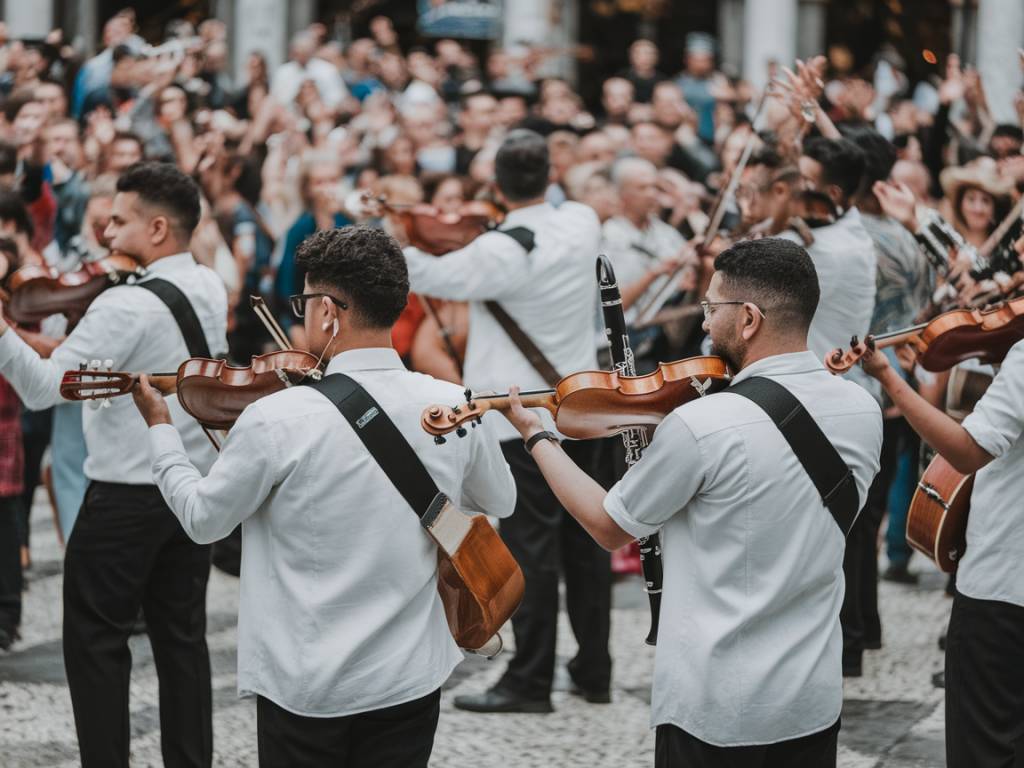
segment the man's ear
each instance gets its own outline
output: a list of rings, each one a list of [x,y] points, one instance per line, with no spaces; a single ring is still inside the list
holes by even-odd
[[[749,341],[760,328],[764,321],[760,314],[749,303],[745,303],[741,309],[743,316],[741,332],[742,339]]]
[[[161,245],[170,235],[170,228],[171,224],[169,218],[163,215],[153,217],[150,222],[150,237],[152,245]]]

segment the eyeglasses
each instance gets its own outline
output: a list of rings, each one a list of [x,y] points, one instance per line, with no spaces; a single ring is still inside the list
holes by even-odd
[[[348,304],[326,293],[311,293],[309,294],[301,294],[291,295],[289,299],[292,311],[296,317],[303,318],[305,314],[305,310],[306,302],[310,299],[322,297],[328,298],[342,310],[348,310]]]
[[[709,320],[712,314],[713,307],[727,305],[738,305],[751,304],[757,311],[761,315],[762,319],[766,319],[765,313],[755,304],[751,302],[741,301],[717,301],[701,300],[700,305],[703,311],[704,319]]]

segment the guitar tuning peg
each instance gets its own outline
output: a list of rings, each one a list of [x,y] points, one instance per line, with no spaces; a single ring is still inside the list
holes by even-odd
[[[100,361],[97,359],[92,359],[89,364],[89,370],[100,370]]]
[[[435,445],[443,445],[447,442],[445,438],[440,435],[436,435],[434,438]]]
[[[105,367],[107,371],[112,371],[113,367],[113,360],[111,359],[105,359],[103,363],[103,367]]]
[[[84,360],[83,359],[79,364],[79,371],[83,371],[87,370],[88,363]]]
[[[461,426],[456,429],[456,432],[457,436],[461,438],[466,436],[467,434],[467,430],[463,427]]]

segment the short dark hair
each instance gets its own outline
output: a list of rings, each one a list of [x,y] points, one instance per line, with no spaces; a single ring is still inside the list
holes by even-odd
[[[837,185],[847,198],[856,193],[860,187],[865,165],[864,153],[855,143],[846,138],[832,139],[816,136],[807,140],[803,147],[803,155],[817,162],[822,166],[824,184]]]
[[[1024,129],[1020,126],[1012,124],[1001,123],[996,125],[993,131],[991,138],[1004,137],[1010,138],[1020,142],[1024,143]]]
[[[16,190],[0,186],[0,221],[9,221],[14,223],[16,232],[25,234],[30,238],[34,236],[35,231],[33,222],[29,214],[25,203],[21,196]]]
[[[869,191],[874,182],[887,180],[898,158],[896,146],[872,128],[859,126],[844,132],[846,137],[855,143],[862,151],[864,158],[863,184],[865,191]]]
[[[347,226],[342,228],[319,231],[307,238],[297,249],[295,260],[298,268],[305,271],[307,282],[312,286],[340,293],[362,326],[375,328],[389,328],[394,325],[407,303],[409,291],[409,278],[405,258],[397,241],[384,231],[364,226]]]
[[[756,303],[773,322],[781,315],[783,324],[804,328],[809,326],[818,306],[820,291],[817,273],[811,258],[802,246],[784,238],[762,238],[737,243],[720,253],[714,261],[715,270],[722,275],[723,284],[735,298]]]
[[[495,177],[498,188],[510,202],[520,202],[543,196],[548,185],[550,169],[548,148],[545,140],[539,133],[525,129],[515,129],[508,134],[497,151],[495,162]]]
[[[3,111],[5,120],[9,123],[13,122],[17,117],[22,108],[26,105],[38,101],[35,97],[34,90],[30,88],[24,88],[11,94],[3,103]]]
[[[129,131],[116,131],[111,141],[111,145],[117,142],[124,141],[130,141],[135,143],[139,146],[140,154],[144,153],[145,145],[141,137],[134,133]]]
[[[170,163],[143,161],[129,166],[118,179],[116,190],[123,193],[136,193],[141,201],[158,209],[169,217],[185,240],[190,238],[200,219],[200,198],[198,186],[192,178]]]

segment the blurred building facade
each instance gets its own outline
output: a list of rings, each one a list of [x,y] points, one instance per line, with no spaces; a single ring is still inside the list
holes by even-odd
[[[542,45],[561,52],[548,62],[549,71],[576,80],[584,89],[625,66],[628,44],[641,36],[654,40],[662,51],[661,69],[670,75],[681,67],[686,32],[703,31],[715,36],[719,61],[725,71],[762,85],[771,67],[831,49],[855,71],[864,68],[883,50],[900,57],[913,81],[938,73],[949,51],[980,68],[994,114],[1000,119],[1012,118],[1011,95],[1021,79],[1016,50],[1024,46],[1024,0],[673,0],[452,0],[451,7],[497,6],[501,21],[495,42],[507,45],[522,42]],[[56,25],[66,30],[84,50],[95,50],[103,21],[126,4],[136,8],[143,37],[160,38],[164,24],[180,16],[197,21],[213,15],[229,23],[235,67],[239,71],[249,51],[262,50],[272,66],[286,58],[289,35],[313,21],[322,21],[343,41],[363,32],[370,18],[381,13],[392,18],[405,44],[421,41],[416,28],[419,0],[0,0],[2,15],[13,37],[40,37]]]

